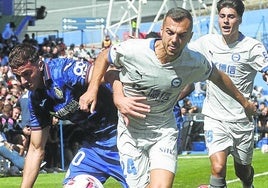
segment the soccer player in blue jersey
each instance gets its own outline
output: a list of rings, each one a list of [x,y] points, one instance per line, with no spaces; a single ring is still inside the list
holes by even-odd
[[[29,149],[26,158],[21,186],[23,188],[28,188],[33,186],[38,174],[40,164],[44,156],[44,150],[49,131],[49,126],[52,122],[52,117],[54,116],[62,120],[68,120],[81,127],[84,133],[84,138],[83,145],[71,163],[66,175],[64,182],[64,187],[87,187],[90,185],[94,187],[102,187],[102,184],[110,177],[117,179],[123,187],[127,187],[119,162],[119,157],[116,145],[116,135],[117,112],[112,99],[112,92],[106,84],[100,86],[98,94],[98,103],[96,109],[93,113],[81,111],[78,102],[81,95],[87,90],[90,79],[92,65],[87,62],[81,61],[76,61],[65,58],[53,59],[46,63],[41,59],[36,48],[28,44],[19,44],[13,48],[9,55],[9,64],[13,72],[21,82],[22,85],[30,91],[29,96],[29,107],[31,114],[31,136]]]
[[[119,75],[121,83],[117,81],[113,83],[114,93],[114,101],[119,110],[118,131],[118,139],[117,144],[119,151],[121,164],[128,183],[130,187],[172,187],[173,182],[177,167],[177,142],[178,132],[173,112],[173,108],[180,94],[187,85],[192,83],[209,79],[229,95],[235,99],[244,107],[247,112],[249,117],[254,113],[255,108],[253,104],[244,97],[233,84],[228,76],[219,70],[201,54],[188,48],[186,44],[190,41],[192,34],[193,20],[191,14],[187,10],[177,7],[169,10],[165,16],[161,30],[161,39],[131,39],[114,45],[110,49],[102,51],[97,58],[89,88],[83,96],[84,101],[79,103],[84,111],[91,104],[90,109],[92,112],[97,101],[97,93],[101,79],[110,63],[113,63],[120,71]],[[147,105],[151,107],[144,110],[142,108]],[[147,110],[146,114],[139,114]]]

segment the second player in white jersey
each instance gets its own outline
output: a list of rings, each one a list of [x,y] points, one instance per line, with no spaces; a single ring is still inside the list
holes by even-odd
[[[218,34],[212,34],[206,35],[189,44],[189,47],[198,51],[205,55],[218,69],[228,74],[231,79],[238,89],[243,93],[245,97],[250,98],[253,88],[253,82],[257,72],[266,72],[268,69],[268,57],[267,52],[262,43],[255,39],[245,36],[241,33],[239,33],[239,39],[232,44],[226,45],[222,39],[222,35]],[[206,98],[204,102],[202,113],[208,116],[219,120],[230,121],[248,121],[243,107],[235,100],[224,92],[211,82],[207,80],[207,88]]]

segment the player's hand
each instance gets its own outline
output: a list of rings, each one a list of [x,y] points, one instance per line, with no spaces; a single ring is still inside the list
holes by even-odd
[[[22,130],[25,135],[29,136],[31,133],[31,128],[27,126],[22,129],[24,130]]]
[[[245,112],[247,116],[252,123],[253,119],[253,116],[256,115],[257,111],[257,107],[256,107],[255,103],[251,102],[253,101],[248,101],[247,105],[243,108],[245,108]]]
[[[93,94],[95,93],[93,92],[86,91],[79,99],[79,106],[80,110],[87,112],[91,111],[89,112],[93,113],[94,112],[97,101],[97,94]]]
[[[127,97],[123,96],[119,97],[115,97],[115,94],[114,96],[114,102],[117,108],[120,112],[127,126],[128,124],[129,126],[129,116],[142,119],[146,118],[146,115],[149,111],[150,113],[150,106],[143,103],[141,102],[147,99],[145,98],[147,97]]]

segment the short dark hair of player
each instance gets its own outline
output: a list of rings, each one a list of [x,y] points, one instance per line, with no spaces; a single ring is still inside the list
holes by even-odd
[[[217,4],[217,9],[219,13],[221,9],[226,7],[230,8],[234,8],[232,9],[236,10],[237,14],[241,17],[242,17],[245,9],[244,5],[242,1],[243,0],[220,0]]]
[[[189,19],[191,23],[191,27],[190,29],[194,28],[193,27],[193,20],[192,16],[189,11],[185,9],[180,7],[175,7],[177,8],[171,8],[166,14],[164,20],[164,24],[167,17],[173,18],[171,19],[175,21],[176,21],[176,22],[184,20],[185,18]]]
[[[21,43],[23,44],[19,44],[14,47],[9,54],[9,65],[12,69],[16,69],[30,62],[30,63],[35,64],[33,63],[38,63],[40,59],[39,57],[38,50],[36,47],[30,44],[26,43]]]

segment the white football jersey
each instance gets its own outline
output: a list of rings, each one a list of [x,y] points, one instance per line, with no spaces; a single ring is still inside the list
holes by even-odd
[[[114,45],[110,50],[110,57],[115,66],[121,69],[120,76],[120,80],[124,86],[124,91],[126,96],[146,96],[147,100],[143,102],[150,105],[151,109],[145,120],[139,120],[137,119],[130,121],[136,124],[134,126],[139,129],[145,129],[144,124],[150,126],[151,128],[160,126],[169,123],[176,125],[173,113],[173,107],[178,99],[178,95],[186,85],[194,82],[203,81],[207,79],[211,73],[212,67],[205,57],[200,54],[185,48],[179,57],[175,61],[163,64],[159,61],[155,53],[154,47],[155,39],[130,39],[119,44]]]
[[[209,34],[204,36],[189,44],[189,48],[194,49],[205,55],[208,60],[215,64],[218,69],[226,73],[231,79],[237,88],[242,92],[244,96],[249,98],[253,89],[254,79],[258,71],[263,72],[268,70],[268,58],[266,49],[260,41],[247,37],[240,33],[239,40],[230,45],[226,45],[223,41],[221,34]],[[207,81],[207,90],[202,112],[206,115],[219,120],[230,121],[241,121],[245,120],[246,116],[244,109],[237,101],[225,93],[210,81]]]

